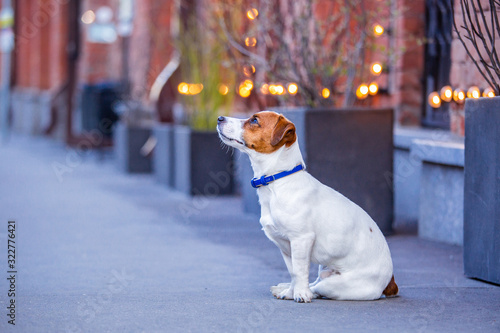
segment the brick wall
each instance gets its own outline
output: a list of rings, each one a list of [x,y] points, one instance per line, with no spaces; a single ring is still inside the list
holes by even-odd
[[[420,125],[422,110],[423,79],[424,65],[424,50],[423,39],[425,35],[425,1],[401,0],[396,0],[397,11],[401,14],[395,18],[395,26],[394,37],[396,40],[395,47],[396,58],[394,88],[394,104],[396,108],[396,121],[403,125]]]
[[[57,88],[64,82],[66,70],[65,48],[67,35],[66,11],[68,7],[65,0],[42,0],[38,1],[24,0],[18,0],[16,8],[16,27],[15,74],[14,81],[17,88],[30,88],[38,90],[48,90]]]
[[[148,95],[153,82],[170,60],[173,48],[171,35],[170,24],[172,12],[175,10],[175,1],[149,0],[144,1],[136,1],[136,10],[134,20],[134,28],[130,43],[130,67],[131,93],[133,98],[139,100],[145,104],[149,104]]]
[[[122,58],[121,53],[121,39],[118,37],[114,43],[108,44],[89,42],[87,34],[89,26],[81,23],[81,50],[78,68],[78,79],[79,85],[84,84],[94,84],[102,82],[118,81],[122,78],[121,63]],[[95,12],[101,7],[106,6],[111,8],[117,14],[119,0],[83,0],[81,8],[81,14],[85,13],[88,9]],[[116,16],[112,19],[116,20]]]

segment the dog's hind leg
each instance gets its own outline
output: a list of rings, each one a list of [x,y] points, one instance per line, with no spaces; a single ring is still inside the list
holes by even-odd
[[[331,299],[342,300],[372,300],[379,299],[382,294],[382,290],[379,290],[375,283],[369,279],[360,279],[355,277],[355,274],[343,273],[335,271],[332,274],[318,282],[315,286],[311,288],[312,292],[319,297],[323,297]]]

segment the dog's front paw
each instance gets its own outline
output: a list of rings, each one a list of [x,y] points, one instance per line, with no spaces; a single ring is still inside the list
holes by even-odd
[[[314,295],[309,288],[295,288],[293,295],[293,299],[297,302],[302,303],[310,303],[311,301],[314,297]]]
[[[294,299],[294,293],[293,288],[289,287],[290,288],[287,288],[282,291],[275,296],[277,299],[281,299],[290,300]]]
[[[279,284],[271,287],[270,290],[273,296],[277,298],[280,293],[289,288],[290,288],[291,284],[289,283],[281,283]]]

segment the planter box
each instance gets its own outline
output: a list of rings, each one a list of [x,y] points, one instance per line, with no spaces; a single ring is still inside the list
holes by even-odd
[[[173,131],[174,145],[174,182],[173,180],[174,188],[188,195],[204,195],[208,196],[233,194],[234,185],[233,159],[231,154],[226,150],[221,148],[220,140],[216,132],[204,132],[194,131],[185,126],[176,126]]]
[[[308,171],[323,183],[335,189],[353,201],[367,211],[385,234],[390,234],[392,230],[393,214],[393,186],[392,182],[393,160],[393,111],[389,109],[311,109],[304,108],[300,109],[275,109],[282,113],[295,124],[299,143]],[[251,170],[245,175],[239,175],[243,190],[244,206],[247,212],[255,212],[255,208],[258,204],[254,189],[253,194],[246,190],[253,175],[251,168],[239,166],[239,170]],[[239,158],[237,163],[249,163],[243,158]]]
[[[500,148],[500,97],[493,98],[467,99],[465,107],[466,116],[465,129],[465,161],[464,196],[464,269],[467,276],[495,283],[500,285]]]
[[[237,180],[239,191],[243,199],[243,210],[247,213],[256,215],[260,215],[261,211],[260,205],[258,201],[258,197],[256,189],[251,186],[250,182],[254,175],[250,160],[248,155],[239,151],[240,150],[235,149],[235,161],[237,172]]]
[[[173,160],[174,151],[173,136],[173,132],[174,126],[170,124],[157,124],[153,129],[153,134],[156,139],[156,145],[153,154],[153,170],[156,180],[160,183],[173,188],[174,183]]]
[[[118,122],[114,129],[113,134],[115,155],[119,169],[128,173],[150,173],[152,169],[151,158],[141,155],[140,150],[151,135],[151,128],[147,127],[135,127],[126,125],[120,122]]]

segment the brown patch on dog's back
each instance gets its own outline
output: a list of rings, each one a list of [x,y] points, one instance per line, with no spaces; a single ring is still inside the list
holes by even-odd
[[[387,297],[393,296],[397,295],[399,290],[397,285],[395,282],[394,276],[393,275],[389,283],[385,289],[384,288],[383,294]]]
[[[284,145],[289,146],[296,141],[295,125],[283,116],[274,112],[264,111],[255,114],[244,123],[243,130],[244,128],[243,138],[247,146],[248,147],[258,152],[268,154],[280,149]]]

